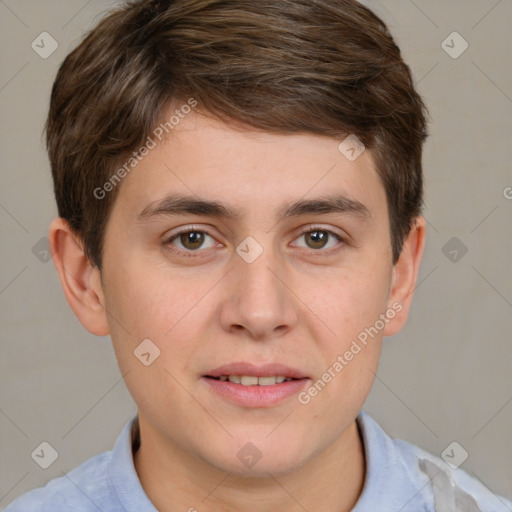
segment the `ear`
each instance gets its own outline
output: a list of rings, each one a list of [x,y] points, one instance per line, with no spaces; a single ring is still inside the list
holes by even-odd
[[[57,270],[64,293],[69,304],[82,325],[90,332],[98,336],[104,336],[109,334],[109,330],[100,273],[97,267],[92,265],[84,254],[82,242],[65,220],[59,217],[51,222],[49,232],[49,243],[53,261]]]
[[[388,300],[388,308],[396,313],[394,317],[387,322],[384,332],[384,336],[390,336],[400,331],[406,323],[412,302],[413,294],[416,285],[419,268],[424,249],[426,220],[421,216],[416,218],[412,227],[404,242],[400,256],[393,268],[393,272],[390,296]]]

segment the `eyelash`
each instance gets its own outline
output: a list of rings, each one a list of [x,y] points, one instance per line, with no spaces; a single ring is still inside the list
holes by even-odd
[[[202,256],[198,255],[199,253],[204,252],[204,250],[198,249],[194,251],[185,249],[185,250],[175,248],[172,244],[173,241],[183,234],[192,233],[202,233],[206,234],[212,238],[214,238],[207,230],[201,229],[196,229],[192,227],[189,227],[174,234],[163,242],[164,244],[170,252],[187,257],[197,258]],[[299,238],[303,235],[317,231],[325,232],[332,236],[340,242],[342,246],[346,243],[345,239],[334,231],[318,226],[310,226],[296,237]],[[335,247],[328,249],[308,249],[313,253],[321,253],[314,256],[321,256],[330,255],[339,252],[343,247]]]

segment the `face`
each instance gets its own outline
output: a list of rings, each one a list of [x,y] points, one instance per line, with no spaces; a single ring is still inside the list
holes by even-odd
[[[307,134],[285,135],[236,130],[218,121],[191,112],[173,131],[172,137],[153,148],[123,180],[106,229],[102,274],[103,298],[116,355],[128,387],[138,407],[140,423],[159,442],[222,470],[248,474],[283,474],[304,464],[340,440],[360,409],[370,389],[376,369],[383,335],[393,326],[391,296],[393,270],[386,195],[368,150],[352,162],[338,150],[339,140]],[[254,467],[240,463],[251,442],[263,456]],[[255,381],[255,377],[287,376],[296,379],[274,384],[273,378]],[[226,375],[247,375],[240,384]],[[199,208],[193,201],[215,202]],[[178,194],[191,200],[177,203]]]

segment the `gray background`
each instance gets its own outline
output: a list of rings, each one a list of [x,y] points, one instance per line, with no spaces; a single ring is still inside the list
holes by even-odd
[[[512,72],[510,63],[512,7],[511,0],[392,0],[381,2],[365,1],[387,22],[412,69],[416,83],[431,112],[430,137],[425,149],[427,245],[410,320],[402,333],[386,339],[378,375],[365,407],[391,436],[404,438],[438,455],[455,440],[470,454],[461,467],[484,482],[492,490],[512,499],[512,341],[511,221],[512,217]],[[33,249],[47,235],[49,222],[56,216],[49,166],[41,135],[51,87],[60,61],[113,2],[94,0],[43,1],[5,0],[0,1],[1,75],[0,83],[2,176],[0,200],[1,251],[0,298],[2,333],[0,379],[0,429],[1,449],[0,506],[5,506],[20,494],[64,474],[93,455],[112,448],[119,431],[137,410],[122,381],[108,337],[91,336],[78,322],[63,295],[52,261],[43,260],[45,254]],[[47,470],[39,468],[30,455],[43,440],[49,442],[60,455]],[[54,54],[43,60],[30,46],[43,30],[49,32],[59,45]],[[455,30],[470,44],[459,58],[451,58],[441,44]],[[461,48],[460,41],[447,39],[454,52]]]

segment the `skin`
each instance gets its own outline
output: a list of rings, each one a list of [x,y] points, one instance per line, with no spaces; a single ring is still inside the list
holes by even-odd
[[[81,243],[63,219],[54,219],[49,234],[55,264],[69,304],[84,327],[98,336],[110,334],[121,372],[138,408],[142,444],[133,461],[146,493],[159,511],[197,510],[203,512],[242,510],[250,512],[316,510],[338,512],[351,510],[362,492],[365,476],[364,449],[355,420],[372,386],[383,338],[398,332],[406,323],[424,245],[425,220],[417,217],[397,263],[393,266],[386,196],[368,149],[352,163],[338,149],[339,140],[310,134],[278,135],[250,129],[243,131],[195,111],[182,120],[165,142],[159,143],[124,179],[107,225],[101,273],[85,259]],[[347,351],[360,332],[375,324],[381,314],[399,303],[401,310],[308,404],[301,404],[295,395],[271,407],[250,408],[234,404],[212,392],[201,377],[219,365],[235,361],[249,361],[257,365],[275,361],[300,369],[316,381]],[[205,215],[161,215],[143,223],[136,218],[146,206],[172,192],[225,202],[243,212],[239,220],[221,219]],[[320,197],[335,191],[364,204],[370,213],[368,218],[348,213],[310,214],[276,221],[278,208],[295,200]],[[147,337],[157,345],[161,355],[146,367],[134,355],[134,349]],[[254,262],[246,263],[235,249],[249,235],[264,249]],[[249,441],[263,454],[252,468],[244,467],[235,454]],[[179,237],[167,242],[179,229],[208,232],[198,250]],[[323,245],[309,235],[314,229],[332,231],[345,239],[340,243],[333,234]]]

